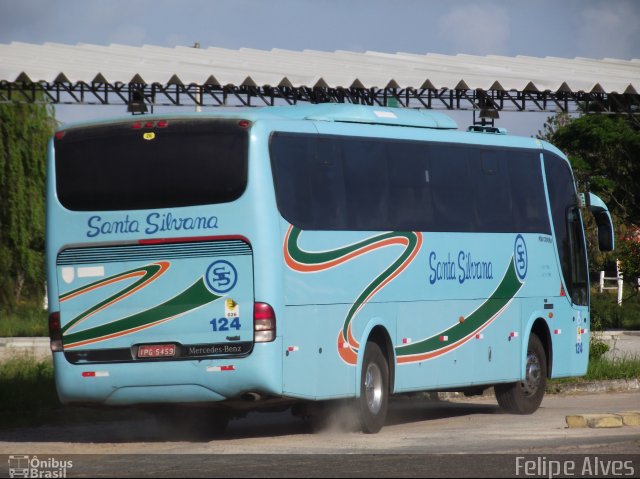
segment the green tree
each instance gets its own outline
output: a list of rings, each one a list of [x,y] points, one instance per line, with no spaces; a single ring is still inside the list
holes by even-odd
[[[603,269],[617,258],[630,267],[630,258],[626,258],[627,253],[632,254],[634,247],[623,247],[623,240],[635,226],[640,224],[640,165],[640,125],[637,119],[629,115],[583,114],[575,119],[562,113],[548,119],[543,132],[539,132],[539,137],[550,142],[565,152],[569,157],[578,185],[579,191],[592,191],[606,202],[612,214],[616,231],[616,243],[618,251],[612,254],[601,254],[597,247],[597,228],[590,214],[584,216],[590,262],[593,269]]]
[[[640,176],[640,129],[632,117],[625,115],[586,114],[569,121],[555,129],[549,137],[550,141],[568,154],[579,186],[584,191],[592,191],[602,197],[612,212],[626,224],[640,225],[640,188],[637,183]]]
[[[52,107],[42,104],[29,104],[7,103],[0,105],[0,307],[10,307],[25,299],[41,300],[43,294],[45,277],[44,268],[45,186],[47,142],[53,131],[55,124]]]

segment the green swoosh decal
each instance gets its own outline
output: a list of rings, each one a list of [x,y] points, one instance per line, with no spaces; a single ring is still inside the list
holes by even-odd
[[[63,334],[90,316],[103,309],[123,299],[138,290],[143,288],[156,279],[168,269],[168,263],[164,262],[160,262],[141,267],[118,274],[89,284],[61,295],[60,303],[85,293],[113,283],[134,277],[140,276],[139,279],[106,299],[85,311],[65,325],[62,329]]]
[[[204,279],[200,279],[178,295],[153,308],[115,321],[64,336],[63,340],[65,347],[74,347],[124,335],[176,317],[216,300],[221,297],[209,291],[205,284]]]
[[[351,334],[350,326],[358,311],[376,294],[396,277],[413,261],[420,249],[422,242],[422,235],[418,232],[389,232],[373,236],[353,244],[327,251],[311,252],[303,250],[298,245],[299,238],[302,232],[299,228],[291,226],[285,239],[285,261],[290,268],[299,272],[313,273],[329,269],[343,264],[359,256],[383,247],[394,245],[399,245],[404,247],[400,256],[370,283],[364,289],[357,297],[349,310],[345,319],[338,338],[338,352],[344,361],[352,365],[356,364],[359,345]]]

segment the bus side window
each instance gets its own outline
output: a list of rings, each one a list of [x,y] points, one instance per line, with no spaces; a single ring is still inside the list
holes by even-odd
[[[427,145],[416,143],[407,143],[393,142],[388,145],[388,163],[391,212],[393,216],[396,229],[408,231],[427,231],[431,229],[433,224],[433,202],[431,193],[430,168]]]
[[[332,229],[337,230],[348,229],[346,213],[345,182],[343,163],[336,142],[325,138],[321,138],[315,142],[316,148],[312,166],[309,170],[308,174],[311,187],[312,201],[312,207],[315,213],[316,221],[315,225],[321,225],[321,229]]]
[[[313,163],[313,141],[307,138],[283,134],[278,134],[273,137],[271,144],[271,153],[273,162],[274,178],[279,206],[282,211],[286,211],[288,221],[303,227],[308,227],[317,221],[314,209],[309,207],[313,202],[313,190],[309,171]]]
[[[339,142],[344,170],[346,205],[349,227],[358,230],[384,230],[388,228],[388,182],[386,148],[384,142],[373,140],[353,139]]]
[[[513,221],[512,200],[509,182],[506,173],[506,152],[494,149],[487,150],[472,153],[475,155],[479,153],[480,161],[471,161],[470,164],[473,180],[476,184],[474,204],[476,208],[476,213],[481,225],[480,231],[487,232],[504,232],[512,229]]]
[[[512,198],[514,209],[514,225],[519,232],[551,233],[547,210],[543,185],[539,152],[525,152],[517,151],[510,154],[510,160],[507,166]]]
[[[433,144],[431,148],[431,160],[430,179],[434,204],[436,212],[436,223],[439,231],[463,231],[468,232],[477,231],[478,226],[475,212],[473,191],[474,187],[469,170],[468,149],[463,147]]]

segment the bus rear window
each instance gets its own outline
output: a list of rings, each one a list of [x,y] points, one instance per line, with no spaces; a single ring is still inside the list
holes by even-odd
[[[77,211],[107,211],[178,207],[230,202],[240,197],[245,189],[247,181],[248,130],[238,125],[237,120],[168,120],[146,120],[96,126],[69,130],[55,139],[55,166],[57,195],[64,208]]]

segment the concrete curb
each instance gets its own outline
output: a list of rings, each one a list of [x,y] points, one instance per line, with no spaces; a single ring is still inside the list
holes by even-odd
[[[603,331],[595,331],[591,333],[600,339],[605,340],[611,340],[620,338],[622,336],[627,336],[640,337],[640,331],[620,330],[607,330]]]
[[[627,412],[603,414],[586,414],[566,416],[566,423],[569,428],[614,428],[626,426],[640,426],[640,413],[633,411],[631,412]]]
[[[45,337],[15,337],[11,338],[0,338],[0,361],[7,360],[16,357],[32,357],[41,360],[51,356],[49,338]]]
[[[592,393],[636,391],[640,391],[640,379],[634,379],[626,380],[622,379],[620,380],[610,380],[586,382],[574,383],[566,383],[555,384],[547,387],[547,393],[556,394]]]
[[[630,380],[610,380],[586,382],[566,383],[560,383],[547,386],[546,394],[594,394],[614,392],[640,392],[640,379],[632,379]],[[437,394],[437,398],[443,400],[461,398],[467,397],[462,393],[458,392],[438,392],[440,393],[427,393],[431,399],[437,399],[433,397]],[[482,397],[494,397],[494,391],[492,387],[487,389],[483,392]]]

